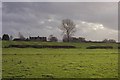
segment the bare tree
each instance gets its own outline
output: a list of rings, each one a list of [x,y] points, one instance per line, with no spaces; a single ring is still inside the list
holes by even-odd
[[[72,20],[68,19],[64,19],[63,21],[62,19],[62,24],[60,28],[63,32],[63,34],[67,36],[67,41],[69,42],[71,36],[75,33],[76,29],[76,27],[74,26],[76,26]]]

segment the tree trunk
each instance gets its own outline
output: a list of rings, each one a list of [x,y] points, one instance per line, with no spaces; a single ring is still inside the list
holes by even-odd
[[[70,39],[69,33],[67,30],[67,42],[71,41],[70,40],[69,37]]]

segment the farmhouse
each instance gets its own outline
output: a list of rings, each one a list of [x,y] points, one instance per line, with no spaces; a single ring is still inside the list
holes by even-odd
[[[47,41],[47,38],[45,37],[41,37],[37,36],[39,37],[29,37],[29,40],[32,41]]]

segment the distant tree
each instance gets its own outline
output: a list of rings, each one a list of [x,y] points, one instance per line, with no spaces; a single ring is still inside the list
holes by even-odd
[[[116,40],[112,39],[105,39],[101,42],[110,43],[116,43]]]
[[[24,40],[25,40],[25,38],[19,31],[18,37],[19,35],[19,39]]]
[[[108,42],[108,39],[105,39],[101,42]]]
[[[109,42],[112,43],[116,43],[116,40],[113,39],[109,39]]]
[[[49,35],[48,39],[50,42],[51,37],[53,37],[53,35]]]
[[[11,40],[13,40],[13,36],[11,34],[10,39]]]
[[[4,34],[2,37],[2,40],[9,40],[10,39],[8,34]]]
[[[49,39],[50,42],[57,42],[58,41],[57,37],[55,37],[52,35],[50,35],[48,39]]]
[[[26,41],[30,41],[29,38],[26,38]]]
[[[63,21],[62,19],[62,24],[60,28],[63,32],[63,34],[67,36],[67,42],[69,42],[71,36],[75,33],[76,29],[75,25],[73,21],[69,19],[64,19]]]

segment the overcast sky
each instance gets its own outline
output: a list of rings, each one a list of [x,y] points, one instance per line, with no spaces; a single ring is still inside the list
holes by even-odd
[[[113,39],[117,40],[118,36],[118,7],[117,2],[3,2],[2,5],[2,33],[5,34],[5,33],[15,36],[13,37],[17,37],[19,32],[21,32],[25,37],[34,36],[45,36],[47,37],[52,34],[60,39],[63,37],[62,32],[59,28],[61,24],[61,20],[68,18],[72,20],[73,20],[76,25],[77,30],[74,36],[79,37],[83,37],[87,39],[88,40],[102,40],[106,38]]]

